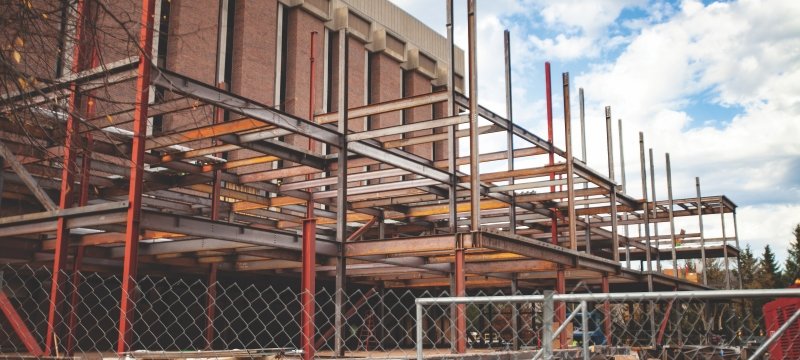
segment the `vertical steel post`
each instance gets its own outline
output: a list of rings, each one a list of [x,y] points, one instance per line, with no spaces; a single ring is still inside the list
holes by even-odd
[[[581,160],[587,165],[587,150],[585,120],[585,115],[584,92],[583,88],[579,88],[579,99],[580,111],[579,115],[580,119],[580,131],[582,155]],[[584,216],[585,228],[585,251],[587,254],[591,254],[591,225],[590,227],[591,218],[588,214]],[[588,181],[582,185],[584,189],[588,189]],[[588,204],[583,207],[588,208]],[[588,199],[587,195],[584,199]]]
[[[5,171],[4,173],[5,166],[5,162],[4,158],[0,155],[0,209],[2,209],[2,194],[4,189],[4,185]]]
[[[679,277],[676,250],[676,246],[677,244],[675,234],[674,212],[673,211],[674,202],[672,190],[671,167],[670,156],[667,152],[665,156],[666,160],[667,186],[668,188],[668,213],[670,225],[671,247],[671,253],[674,272],[675,277]]]
[[[547,126],[549,147],[549,160],[548,165],[554,165],[555,160],[554,153],[553,137],[554,135],[553,126],[552,103],[552,96],[550,63],[546,61],[545,66],[546,104]],[[557,209],[551,209],[552,214],[551,225],[551,244],[558,245],[557,213]],[[550,176],[551,181],[555,180],[555,173],[551,171]],[[550,189],[551,192],[555,192],[555,186],[551,184]]]
[[[210,350],[212,349],[215,335],[214,321],[217,309],[216,305],[217,287],[217,281],[218,263],[211,263],[209,266],[209,270],[207,282],[206,305],[206,317],[205,340],[205,349]]]
[[[580,305],[581,309],[582,325],[581,324],[582,332],[582,344],[583,360],[590,360],[589,345],[590,340],[589,331],[589,318],[588,303],[585,301],[581,301]]]
[[[464,265],[465,261],[464,257],[463,238],[460,234],[456,234],[454,268],[455,296],[466,296],[465,275]],[[456,353],[462,354],[466,352],[466,313],[464,304],[456,304],[456,336],[455,340],[456,344]]]
[[[645,253],[647,264],[647,280],[648,292],[653,292],[652,257],[651,251],[652,247],[652,241],[650,233],[650,202],[648,202],[647,175],[643,132],[639,132],[640,170],[641,174],[643,205],[644,231],[647,249]],[[648,314],[651,338],[651,345],[655,346],[656,337],[655,320],[655,304],[652,300],[648,302]]]
[[[605,300],[603,306],[604,319],[603,322],[604,331],[604,335],[606,339],[606,346],[612,346],[612,332],[611,311],[610,304],[609,300]],[[607,294],[610,293],[609,276],[607,273],[604,273],[601,280],[602,292]]]
[[[58,217],[57,224],[49,308],[44,353],[48,355],[52,353],[54,349],[54,342],[57,331],[56,327],[63,325],[62,303],[64,298],[63,284],[65,280],[65,272],[68,253],[69,231],[65,217]],[[63,210],[73,206],[74,175],[76,170],[76,161],[78,148],[77,141],[80,120],[75,115],[80,112],[81,102],[77,84],[73,82],[70,86],[69,109],[66,126],[66,132],[59,204],[59,208]],[[83,68],[86,49],[81,48],[86,44],[86,20],[89,10],[88,1],[79,0],[77,5],[74,46],[71,70],[73,74],[80,72]]]
[[[419,303],[415,303],[415,314],[416,322],[415,326],[416,330],[416,355],[418,360],[423,360],[423,321],[422,317],[423,313],[422,305]]]
[[[119,335],[117,347],[117,352],[121,354],[127,351],[132,339],[132,328],[134,312],[135,294],[138,259],[138,248],[140,236],[140,220],[142,200],[142,187],[144,168],[144,154],[146,143],[146,128],[148,116],[148,108],[150,73],[152,64],[150,58],[152,52],[153,36],[153,19],[155,0],[142,0],[142,12],[140,33],[138,74],[136,82],[136,96],[134,114],[129,191],[128,199],[129,203],[126,226],[122,285],[120,306]]]
[[[448,171],[450,175],[450,182],[448,185],[448,202],[449,206],[448,221],[451,233],[455,233],[458,231],[457,216],[457,172],[458,140],[456,137],[457,125],[447,127],[448,165]],[[453,16],[453,0],[447,0],[446,9],[446,20],[448,47],[448,68],[447,89],[448,93],[447,102],[447,116],[452,117],[456,113],[454,97],[455,93],[455,54]],[[454,310],[454,306],[450,308]]]
[[[721,215],[723,224],[722,225],[723,250],[723,254],[724,260],[723,260],[725,271],[725,277],[726,289],[731,289],[730,269],[728,253],[727,248],[727,240],[724,225],[724,207],[721,200]],[[737,267],[737,273],[739,270]]]
[[[559,265],[559,269],[556,274],[556,293],[561,294],[566,294],[566,278],[564,269],[564,265]],[[562,325],[565,321],[567,316],[566,313],[566,303],[562,302],[559,302],[553,306],[555,306],[555,311],[556,319],[559,325]],[[566,348],[568,345],[568,338],[566,332],[561,332],[563,333],[559,333],[559,342],[560,348]],[[546,340],[551,341],[547,337]]]
[[[701,260],[703,268],[703,272],[702,277],[703,285],[708,285],[706,262],[705,239],[704,231],[702,203],[700,183],[699,177],[695,178],[696,183],[697,205],[698,217],[700,236],[701,256]]]
[[[468,43],[469,87],[470,133],[469,131],[470,150],[470,171],[471,215],[471,231],[476,231],[480,230],[480,178],[479,167],[478,98],[477,67],[477,36],[476,13],[476,0],[468,0]]]
[[[723,248],[727,248],[727,241],[725,221],[724,204],[720,198],[719,210],[720,212],[721,228]],[[726,284],[726,289],[730,289],[729,284]],[[726,272],[728,272],[729,271],[727,265],[726,268]],[[737,267],[737,272],[739,272],[739,270]]]
[[[610,214],[612,238],[611,247],[613,259],[615,262],[619,262],[619,240],[617,220],[617,203],[616,186],[612,185],[611,191],[609,192],[610,204]],[[606,122],[607,144],[608,166],[608,172],[610,180],[615,180],[613,145],[613,137],[611,119],[611,110],[610,106],[605,106],[605,113]]]
[[[568,195],[568,215],[569,239],[570,249],[577,250],[577,232],[575,199],[574,176],[574,161],[572,145],[571,114],[569,83],[569,73],[562,73],[563,91],[564,110],[565,132],[566,162],[567,191]]]
[[[622,192],[627,194],[627,189],[626,172],[624,150],[623,131],[622,120],[618,119],[619,144],[620,159]],[[623,226],[624,236],[626,240],[625,250],[626,258],[626,266],[629,270],[631,268],[630,255],[630,247],[628,243],[626,243],[630,241],[629,236],[629,227],[627,224]],[[625,218],[627,220],[629,216],[629,213],[626,213]]]
[[[315,325],[314,321],[315,311],[315,296],[316,288],[315,284],[316,270],[316,219],[314,213],[315,204],[311,195],[306,204],[306,214],[303,224],[302,262],[301,285],[302,289],[301,298],[303,309],[301,316],[301,341],[304,360],[314,359],[315,351],[314,345]],[[317,31],[312,31],[310,37],[310,43],[309,72],[310,76],[309,87],[309,101],[308,120],[314,122],[315,92],[315,52]],[[309,136],[308,141],[308,150],[313,153],[317,143]],[[314,175],[307,175],[307,180],[313,180]],[[313,194],[313,189],[308,189],[309,194]]]
[[[507,167],[509,171],[514,171],[514,153],[513,130],[512,126],[513,122],[512,94],[511,71],[510,42],[510,34],[508,30],[504,30],[504,37],[505,67],[506,103],[507,117],[509,124],[507,131]],[[509,215],[509,230],[512,234],[516,234],[516,193],[512,190],[510,193],[511,201]],[[509,185],[514,185],[514,176],[509,179]]]
[[[649,156],[649,161],[650,167],[649,167],[651,178],[651,189],[653,209],[652,208],[653,214],[651,218],[653,222],[653,233],[656,239],[656,268],[658,272],[661,272],[662,266],[660,257],[661,253],[659,246],[660,242],[660,239],[658,239],[658,230],[659,222],[657,221],[658,217],[658,210],[656,194],[655,172],[654,161],[653,148],[648,148]]]
[[[545,359],[552,359],[553,353],[553,329],[554,303],[553,298],[554,292],[545,290],[543,294],[544,295],[543,306],[543,332],[542,347]]]
[[[338,259],[336,267],[335,322],[335,356],[345,356],[344,337],[345,326],[344,321],[344,308],[346,285],[346,270],[345,243],[347,239],[347,149],[346,135],[348,130],[348,88],[347,84],[348,78],[348,35],[347,28],[339,29],[339,52],[338,93],[339,97],[338,102],[338,130],[340,134],[340,142],[338,158],[336,225],[336,239],[340,246]]]

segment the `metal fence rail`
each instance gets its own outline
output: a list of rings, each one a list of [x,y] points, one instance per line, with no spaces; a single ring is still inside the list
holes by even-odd
[[[344,296],[342,337],[345,356],[357,358],[417,358],[496,359],[529,358],[612,359],[616,356],[636,356],[640,359],[791,359],[800,349],[800,315],[786,307],[781,314],[782,323],[767,323],[763,305],[776,298],[800,301],[800,289],[727,290],[723,291],[592,294],[587,287],[576,287],[571,294],[538,293],[511,295],[503,291],[469,293],[468,297],[450,297],[447,291],[372,288],[352,286]],[[303,338],[300,322],[303,310],[300,288],[294,281],[277,278],[225,278],[209,284],[204,278],[169,274],[143,276],[136,280],[133,331],[128,353],[116,354],[119,324],[121,277],[91,272],[64,273],[67,283],[62,289],[61,315],[47,341],[52,273],[47,268],[0,266],[0,357],[73,356],[77,358],[115,358],[119,356],[153,359],[198,357],[259,358],[270,355],[301,356],[304,342],[311,341],[317,358],[335,357],[335,293],[323,282],[315,295],[315,326],[313,339]],[[466,334],[456,334],[454,323],[457,305],[463,309]],[[464,337],[466,353],[453,354],[457,340]],[[773,349],[783,346],[787,350],[778,357]],[[563,308],[565,321],[557,321]]]

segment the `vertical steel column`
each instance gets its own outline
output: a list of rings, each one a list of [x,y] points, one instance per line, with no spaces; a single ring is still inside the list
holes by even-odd
[[[557,272],[556,287],[555,289],[558,294],[566,294],[565,272],[563,269],[563,265],[559,265],[559,269]],[[556,320],[560,327],[566,320],[566,303],[562,302],[555,303]],[[562,331],[559,335],[559,340],[560,348],[565,348],[569,345],[567,333]],[[544,341],[551,341],[551,338],[545,338]]]
[[[612,238],[611,248],[614,262],[619,262],[619,240],[617,218],[617,212],[616,185],[612,185],[612,189],[609,193],[610,203],[610,214]],[[610,106],[605,106],[605,113],[607,139],[608,172],[610,180],[615,180],[613,148],[613,137],[611,119],[611,110]]]
[[[146,137],[150,75],[152,63],[149,56],[152,52],[153,36],[153,28],[155,0],[142,0],[142,12],[140,33],[138,75],[136,82],[136,96],[134,113],[129,192],[128,198],[129,204],[126,222],[126,226],[122,284],[120,305],[119,335],[117,347],[117,352],[121,354],[127,351],[131,341],[135,298],[135,278],[137,274],[139,240],[140,236],[140,220],[142,200],[142,187],[144,168],[144,156]]]
[[[339,97],[338,102],[338,130],[341,136],[338,157],[336,227],[336,239],[340,246],[336,269],[335,322],[335,356],[344,356],[345,351],[344,342],[344,303],[346,299],[346,259],[344,255],[347,230],[347,149],[346,135],[348,130],[348,88],[347,84],[348,78],[348,35],[347,28],[338,30],[339,44],[339,50],[338,93]]]
[[[448,185],[448,202],[449,206],[448,221],[451,233],[455,233],[458,231],[457,216],[457,169],[458,145],[458,140],[456,137],[457,125],[447,127],[448,165],[448,171],[450,175],[450,182]],[[456,114],[454,97],[455,91],[455,54],[453,16],[453,0],[447,0],[446,9],[446,20],[448,47],[448,67],[447,90],[448,94],[447,101],[447,116],[452,117]],[[455,308],[451,306],[454,315]]]
[[[466,296],[465,275],[464,265],[465,261],[464,257],[463,238],[463,234],[456,234],[454,268],[454,273],[455,295],[459,297]],[[456,336],[455,340],[456,346],[456,353],[461,354],[466,353],[466,313],[464,304],[456,304],[455,319]],[[472,233],[477,235],[477,232]]]
[[[572,145],[571,114],[569,83],[569,73],[562,73],[563,91],[564,110],[565,132],[566,162],[567,191],[568,195],[568,205],[569,247],[573,250],[577,250],[577,231],[575,201],[574,176],[574,161]]]
[[[218,220],[220,209],[221,177],[222,170],[216,169],[213,173],[213,180],[212,184],[210,216],[211,220]],[[218,106],[215,110],[213,121],[215,125],[224,121],[224,109]],[[218,82],[217,87],[224,90],[226,87],[224,82]],[[215,140],[214,145],[221,145],[220,141]],[[215,156],[221,157],[222,153],[214,153]]]
[[[480,230],[480,188],[478,126],[478,94],[477,71],[477,36],[476,13],[476,0],[468,0],[468,43],[469,87],[470,133],[469,131],[470,150],[470,175],[471,221],[471,231],[476,231]]]
[[[701,253],[701,258],[703,269],[703,275],[702,277],[703,285],[707,285],[708,283],[706,267],[706,261],[705,240],[703,219],[702,208],[702,203],[700,183],[699,177],[695,177],[696,185],[697,202],[698,218],[700,235]]]
[[[213,343],[215,335],[214,321],[216,313],[217,279],[218,267],[218,263],[211,263],[209,266],[209,270],[207,282],[208,289],[206,295],[206,317],[205,340],[205,349],[210,350],[213,348]]]
[[[58,326],[63,326],[62,302],[64,298],[63,284],[65,280],[65,271],[68,254],[69,232],[65,217],[58,217],[57,224],[49,308],[44,353],[50,355],[54,350],[54,342]],[[81,97],[78,92],[78,86],[74,82],[70,84],[69,109],[66,126],[66,131],[59,203],[59,208],[63,210],[72,207],[74,200],[73,191],[78,147],[77,140],[80,119],[76,118],[81,106]],[[77,4],[74,46],[71,70],[74,75],[83,70],[85,51],[82,47],[86,44],[86,36],[85,29],[89,8],[88,0],[78,0]]]
[[[604,329],[604,335],[606,339],[606,346],[612,346],[612,328],[610,302],[607,300],[605,300],[603,306],[604,319],[603,323]],[[601,281],[602,291],[604,293],[610,293],[609,276],[607,273],[603,273]]]
[[[509,171],[514,171],[514,153],[513,130],[511,124],[513,124],[512,90],[511,75],[510,40],[510,34],[508,30],[504,30],[505,71],[506,87],[506,101],[507,117],[509,122],[509,126],[507,130],[507,167]],[[512,234],[516,234],[516,192],[512,190],[510,193],[511,201],[509,215],[509,230]],[[509,185],[514,185],[514,176],[509,179]]]
[[[727,248],[727,243],[726,232],[725,221],[724,204],[720,198],[720,205],[719,205],[721,225],[722,238],[723,248]],[[727,280],[726,283],[726,289],[730,289],[730,283],[729,285]],[[728,270],[728,268],[726,263],[726,273]],[[739,268],[737,268],[737,272],[739,272]]]
[[[625,164],[623,133],[622,119],[618,119],[619,144],[621,173],[621,178],[622,192],[627,193],[626,171]],[[630,241],[629,236],[629,227],[627,224],[623,226],[624,236],[626,240],[625,250],[626,258],[626,265],[629,270],[631,268],[630,257],[630,247],[628,243],[626,243]],[[629,213],[626,213],[625,218],[627,220],[629,216]]]
[[[583,88],[579,88],[580,122],[580,130],[581,142],[582,156],[581,160],[587,165],[587,150],[585,122],[585,115],[584,92]],[[591,218],[588,214],[584,216],[585,228],[585,251],[587,254],[591,254],[591,228],[590,226]],[[584,189],[588,189],[588,181],[583,184]],[[583,208],[589,208],[588,203]],[[588,199],[587,195],[584,199]]]
[[[670,156],[667,152],[665,156],[666,160],[667,186],[668,188],[668,213],[670,225],[671,247],[671,253],[674,272],[675,277],[679,277],[676,250],[676,242],[675,231],[674,214],[673,210],[674,202],[672,190],[671,167]]]
[[[546,104],[547,126],[549,147],[549,160],[548,165],[554,165],[555,160],[554,155],[554,151],[553,138],[554,134],[553,127],[552,102],[551,77],[550,63],[545,61]],[[557,209],[551,209],[552,213],[551,226],[551,243],[558,246]],[[550,181],[555,180],[555,172],[550,172]],[[555,185],[550,185],[550,191],[555,193]]]
[[[722,207],[722,201],[721,203],[721,215],[723,219],[723,237],[722,235],[723,241],[723,255],[724,259],[723,261],[725,269],[725,275],[726,289],[731,289],[730,278],[730,269],[728,253],[727,246],[727,239],[725,235],[724,222],[724,207]],[[739,268],[737,268],[737,272],[739,272]],[[741,273],[739,276],[741,277]],[[737,258],[738,261],[738,255]],[[738,250],[738,245],[737,248]]]
[[[656,244],[655,246],[657,251],[656,256],[656,268],[658,272],[661,272],[662,266],[660,257],[661,253],[659,245],[660,245],[660,239],[658,239],[658,230],[659,222],[657,221],[658,217],[658,211],[656,193],[655,173],[653,149],[649,148],[648,150],[649,154],[650,172],[652,201],[653,207],[653,215],[651,219],[653,220],[653,233],[656,239]]]
[[[316,219],[314,213],[315,204],[311,195],[306,204],[306,215],[303,221],[302,264],[301,283],[301,303],[303,307],[301,318],[301,326],[302,330],[301,339],[304,360],[313,359],[315,354],[315,325],[314,321],[315,311],[316,243]],[[314,122],[315,94],[315,52],[317,31],[312,31],[310,37],[310,53],[309,62],[310,66],[309,99],[308,120]],[[317,143],[309,136],[308,141],[308,150],[313,153]],[[307,175],[307,180],[313,180],[314,175]],[[313,194],[313,189],[308,189],[309,194]]]
[[[457,167],[456,162],[458,151],[458,141],[456,137],[457,125],[447,127],[448,172],[450,173],[450,182],[448,185],[448,201],[449,205],[448,220],[449,228],[450,232],[454,233],[458,231],[456,195],[457,187]],[[455,57],[454,52],[455,50],[453,28],[453,0],[447,0],[446,9],[446,20],[448,47],[448,65],[446,114],[451,117],[456,113],[454,100],[455,86],[455,67],[454,62]]]
[[[648,202],[647,175],[646,167],[645,150],[643,132],[639,132],[640,167],[642,188],[644,227],[644,232],[646,240],[646,248],[645,255],[647,263],[647,280],[648,292],[653,292],[652,257],[651,251],[652,245],[652,241],[650,233],[650,202]],[[651,333],[651,344],[655,346],[656,329],[655,328],[655,305],[653,301],[649,301],[648,306],[648,315]]]
[[[581,314],[582,344],[582,351],[584,360],[590,360],[591,356],[590,357],[589,341],[590,343],[589,326],[589,316],[588,303],[585,301],[581,301],[580,305],[581,309]]]

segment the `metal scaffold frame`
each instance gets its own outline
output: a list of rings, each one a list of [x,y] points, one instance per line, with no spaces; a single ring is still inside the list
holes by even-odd
[[[40,243],[35,252],[54,253],[48,261],[54,267],[45,355],[53,352],[52,340],[61,316],[63,272],[71,256],[77,270],[83,267],[123,273],[117,352],[127,353],[136,302],[134,289],[138,274],[154,268],[206,274],[209,284],[216,282],[217,272],[298,275],[302,278],[304,358],[314,357],[314,296],[316,279],[333,280],[338,291],[353,283],[391,288],[452,287],[456,296],[466,296],[468,289],[491,287],[556,289],[563,294],[568,283],[582,282],[609,292],[618,289],[642,291],[707,289],[706,278],[699,284],[678,276],[677,259],[718,258],[738,257],[738,234],[724,231],[725,214],[735,214],[736,205],[724,196],[701,196],[697,178],[697,198],[673,199],[669,159],[667,154],[668,200],[649,199],[643,136],[639,140],[643,199],[634,198],[615,182],[610,107],[606,108],[609,173],[604,175],[586,165],[582,88],[580,92],[582,160],[573,157],[569,74],[563,74],[565,150],[554,146],[549,63],[546,67],[548,139],[541,138],[512,121],[510,39],[505,33],[507,116],[502,116],[478,104],[476,1],[468,1],[468,96],[455,90],[452,0],[448,0],[449,73],[445,90],[348,109],[348,29],[338,29],[338,111],[315,115],[313,79],[308,118],[303,118],[238,95],[221,85],[212,86],[152,63],[155,0],[142,1],[139,57],[87,69],[81,68],[85,52],[75,45],[73,75],[29,94],[3,94],[3,101],[27,108],[68,93],[70,107],[77,109],[96,78],[114,76],[118,83],[133,82],[136,90],[133,108],[112,114],[86,109],[86,119],[67,118],[58,208],[47,203],[47,190],[53,190],[53,182],[26,183],[47,210],[0,218],[0,238]],[[443,117],[401,125],[355,132],[348,127],[349,120],[437,104],[447,106]],[[214,120],[194,128],[153,135],[146,132],[147,119],[199,107],[213,107]],[[698,217],[700,233],[683,235],[682,243],[700,246],[676,247],[675,217]],[[505,131],[508,150],[481,154],[479,136]],[[428,160],[407,150],[407,146],[444,142],[448,157]],[[719,214],[723,224],[723,238],[713,240],[703,234],[703,216]],[[342,297],[340,290],[336,300],[336,354],[344,356]],[[456,304],[456,352],[465,352],[464,306]],[[2,155],[15,171],[1,174],[8,180],[31,177],[10,150]],[[234,168],[280,160],[290,164],[265,171],[238,174]],[[206,317],[208,348],[213,348],[214,293],[209,289]],[[112,126],[132,125],[130,137],[99,137]],[[258,153],[250,158],[223,161],[222,153],[244,148]],[[82,158],[79,206],[73,206],[76,166]],[[505,160],[508,169],[482,173],[481,164]],[[207,147],[178,150],[174,146],[212,139]],[[306,149],[283,140],[288,135],[309,139]],[[78,138],[92,139],[91,152],[78,153]],[[661,261],[672,260],[675,276],[660,273]],[[151,87],[172,95],[156,102],[149,96]],[[469,139],[469,155],[460,157],[459,138]],[[657,225],[669,221],[671,233],[658,236]],[[541,166],[520,166],[522,158],[540,160]],[[128,180],[127,188],[106,179],[110,175]],[[556,304],[557,322],[565,322],[564,308]],[[410,136],[411,131],[437,129],[433,134]],[[309,62],[314,80],[314,34]],[[46,164],[46,158],[26,159],[24,164]],[[320,153],[317,143],[337,150],[328,154]],[[627,232],[627,227],[646,229],[635,237]],[[97,230],[87,234],[69,234],[78,228]],[[630,265],[635,259],[643,264],[638,270]],[[111,125],[103,119],[112,115],[117,120]],[[87,185],[93,182],[95,192],[90,196]],[[112,259],[97,265],[94,258]],[[376,165],[377,171],[357,170]],[[404,133],[402,140],[387,137]],[[117,162],[89,160],[115,158]]]

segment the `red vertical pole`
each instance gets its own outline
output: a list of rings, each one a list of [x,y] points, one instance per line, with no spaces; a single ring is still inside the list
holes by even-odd
[[[465,285],[465,272],[464,267],[465,261],[464,254],[463,241],[462,237],[457,235],[454,270],[456,296],[466,296]],[[456,353],[462,354],[466,352],[466,319],[465,304],[457,304],[456,309]]]
[[[211,263],[209,269],[208,284],[206,306],[206,322],[205,337],[206,343],[205,348],[208,350],[212,349],[215,334],[214,321],[216,313],[217,278],[218,267],[218,263]]]
[[[306,204],[306,217],[303,222],[302,265],[301,283],[302,288],[301,301],[303,308],[301,316],[301,341],[304,360],[312,360],[315,355],[315,324],[314,320],[315,312],[316,243],[316,219],[314,213],[315,204],[311,196]],[[310,35],[310,67],[309,98],[308,119],[314,122],[315,92],[315,52],[317,31],[312,31]],[[314,151],[317,143],[309,136],[308,141],[308,151]],[[308,180],[313,179],[313,175],[307,175]],[[309,189],[309,194],[313,194],[313,189]]]
[[[562,265],[559,265],[556,275],[556,285],[555,289],[556,293],[561,294],[565,294],[566,290],[565,273]],[[566,307],[565,303],[561,302],[557,302],[555,305],[556,309],[556,320],[559,325],[564,323],[566,319]],[[567,331],[562,331],[559,335],[559,344],[561,348],[567,348],[569,344],[568,335]]]
[[[146,126],[148,115],[148,109],[150,74],[152,64],[150,60],[152,51],[154,14],[155,0],[142,0],[142,12],[140,33],[138,75],[136,82],[136,94],[134,114],[129,193],[128,199],[129,203],[126,226],[122,286],[120,306],[119,337],[116,351],[121,354],[127,351],[132,339],[132,326],[134,313],[135,279],[137,272],[137,260],[140,231],[140,220],[142,200],[142,187],[144,167],[144,155],[146,136]]]
[[[603,305],[604,321],[604,334],[606,338],[606,345],[611,347],[612,343],[612,326],[611,319],[610,304],[608,300],[606,300]],[[602,293],[610,293],[609,278],[608,274],[603,274],[602,279]]]
[[[44,354],[50,354],[53,349],[53,345],[56,334],[56,327],[64,325],[61,310],[62,303],[64,296],[63,291],[64,271],[66,267],[69,241],[69,232],[65,218],[59,217],[57,222],[55,252],[54,256],[47,329],[45,339]],[[70,87],[69,110],[66,127],[66,133],[64,153],[64,163],[62,169],[62,178],[59,205],[60,210],[72,207],[73,201],[74,174],[76,170],[75,162],[77,155],[76,142],[79,120],[76,115],[80,108],[81,101],[76,83],[72,83]],[[85,19],[88,12],[88,6],[87,1],[79,0],[77,6],[77,17],[74,41],[72,72],[77,73],[83,68],[83,48],[85,42],[84,35]]]

